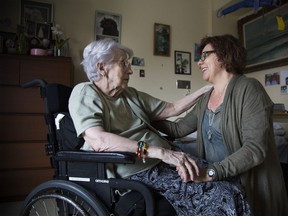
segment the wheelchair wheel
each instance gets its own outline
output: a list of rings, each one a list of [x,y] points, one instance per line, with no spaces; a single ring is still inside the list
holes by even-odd
[[[60,180],[52,180],[35,187],[25,200],[20,213],[20,216],[31,216],[35,215],[48,216],[77,216],[75,215],[84,216],[106,216],[110,215],[109,212],[102,202],[100,201],[84,188],[72,182]]]

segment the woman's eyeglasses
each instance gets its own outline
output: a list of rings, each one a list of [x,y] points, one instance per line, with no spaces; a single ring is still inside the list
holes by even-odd
[[[130,68],[131,68],[131,64],[128,59],[123,60],[121,59],[119,60],[114,60],[111,62],[115,62],[119,64],[123,69]]]
[[[131,67],[131,63],[126,59],[127,60],[123,60],[119,61],[120,65],[124,68],[130,68]]]
[[[212,51],[203,51],[201,54],[200,59],[201,61],[205,61],[206,58],[212,53],[217,52],[214,50],[210,50]]]

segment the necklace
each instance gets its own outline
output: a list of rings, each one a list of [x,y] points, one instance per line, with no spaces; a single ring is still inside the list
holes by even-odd
[[[207,133],[208,139],[209,140],[211,140],[212,136],[212,130],[211,132],[212,125],[214,121],[215,113],[209,109],[209,114],[208,115],[209,119],[208,117],[209,123],[208,121],[209,125],[209,129]]]

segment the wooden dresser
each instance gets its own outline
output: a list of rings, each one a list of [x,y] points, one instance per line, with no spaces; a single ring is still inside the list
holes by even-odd
[[[53,171],[50,166],[49,158],[45,154],[44,146],[46,142],[46,137],[47,129],[43,115],[44,109],[43,101],[40,96],[39,88],[22,89],[20,85],[25,82],[34,79],[43,79],[50,83],[60,83],[71,86],[73,77],[73,65],[70,57],[48,57],[9,55],[0,54],[0,183],[0,202],[14,201],[23,200],[32,189],[39,184],[53,178]]]

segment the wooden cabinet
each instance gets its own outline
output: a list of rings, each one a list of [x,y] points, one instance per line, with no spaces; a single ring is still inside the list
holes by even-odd
[[[71,58],[63,57],[46,57],[30,56],[8,55],[0,55],[0,152],[0,202],[23,200],[31,190],[39,184],[53,178],[54,172],[50,165],[49,157],[46,157],[44,147],[46,142],[46,137],[47,129],[43,115],[44,111],[44,105],[37,87],[26,89],[21,88],[21,84],[32,79],[43,79],[50,83],[60,83],[71,86],[73,77],[73,66]]]

